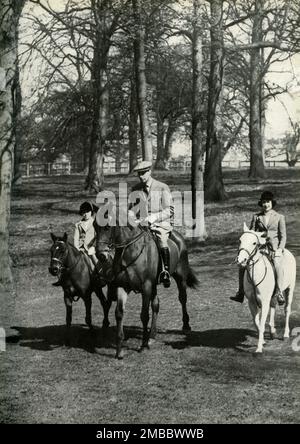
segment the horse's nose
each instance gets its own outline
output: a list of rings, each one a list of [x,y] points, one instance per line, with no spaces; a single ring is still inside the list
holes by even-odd
[[[237,264],[241,266],[245,266],[247,262],[247,258],[243,257],[240,255],[238,256],[237,256],[236,260]]]
[[[100,262],[105,262],[108,258],[108,252],[104,251],[103,252],[99,252],[97,255],[98,258]]]
[[[59,270],[57,265],[50,265],[49,270],[50,274],[55,275],[53,276],[57,275]]]

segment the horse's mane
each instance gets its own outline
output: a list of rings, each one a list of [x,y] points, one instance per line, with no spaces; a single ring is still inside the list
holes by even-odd
[[[63,242],[67,247],[71,247],[72,250],[78,254],[81,254],[81,252],[75,247],[73,243],[68,240],[66,241],[62,238],[64,237],[57,237],[56,239],[56,243],[57,241],[59,242]]]

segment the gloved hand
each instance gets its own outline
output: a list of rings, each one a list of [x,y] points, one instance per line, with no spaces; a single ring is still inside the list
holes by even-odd
[[[89,248],[88,251],[88,255],[95,255],[96,253],[95,247],[93,246]]]
[[[145,218],[145,221],[149,223],[151,226],[156,220],[156,216],[155,214],[151,214]]]

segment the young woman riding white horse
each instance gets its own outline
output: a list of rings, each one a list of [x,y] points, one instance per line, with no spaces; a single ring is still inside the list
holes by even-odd
[[[250,230],[263,233],[263,234],[266,239],[266,247],[268,249],[274,265],[276,273],[276,288],[271,302],[274,307],[277,299],[279,305],[283,305],[285,301],[283,294],[283,278],[282,259],[287,237],[286,232],[285,217],[274,210],[276,203],[272,192],[268,191],[264,191],[262,194],[258,204],[262,209],[259,213],[253,216],[250,226]],[[239,274],[239,288],[237,294],[229,299],[242,303],[244,299],[244,290],[243,286],[244,276],[244,271],[243,267],[240,267]]]
[[[260,219],[261,214],[257,215],[252,224],[255,230],[250,229],[244,223],[244,232],[240,239],[239,250],[237,260],[239,265],[243,270],[243,284],[240,283],[240,290],[247,298],[254,323],[259,333],[259,337],[256,352],[261,353],[263,349],[265,324],[270,307],[270,330],[271,338],[275,337],[276,331],[274,324],[275,311],[274,294],[276,295],[276,285],[278,286],[285,305],[285,323],[284,338],[289,338],[289,320],[296,278],[296,262],[294,257],[291,252],[281,245],[285,244],[286,236],[280,236],[281,229],[285,234],[285,225],[283,216],[277,214],[271,219],[272,214],[270,214],[268,219],[264,218]],[[263,207],[268,205],[271,209],[274,202],[272,193],[263,193],[260,201]],[[272,255],[280,260],[272,264]],[[267,228],[267,232],[256,229],[263,226]],[[277,232],[273,229],[277,223]],[[242,301],[236,297],[231,299]],[[269,241],[272,237],[271,247]],[[280,272],[278,272],[278,266],[280,266]],[[271,248],[271,255],[269,250]]]

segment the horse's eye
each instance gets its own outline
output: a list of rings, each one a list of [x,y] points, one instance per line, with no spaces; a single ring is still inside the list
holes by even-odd
[[[256,242],[254,242],[253,245],[256,245]]]

